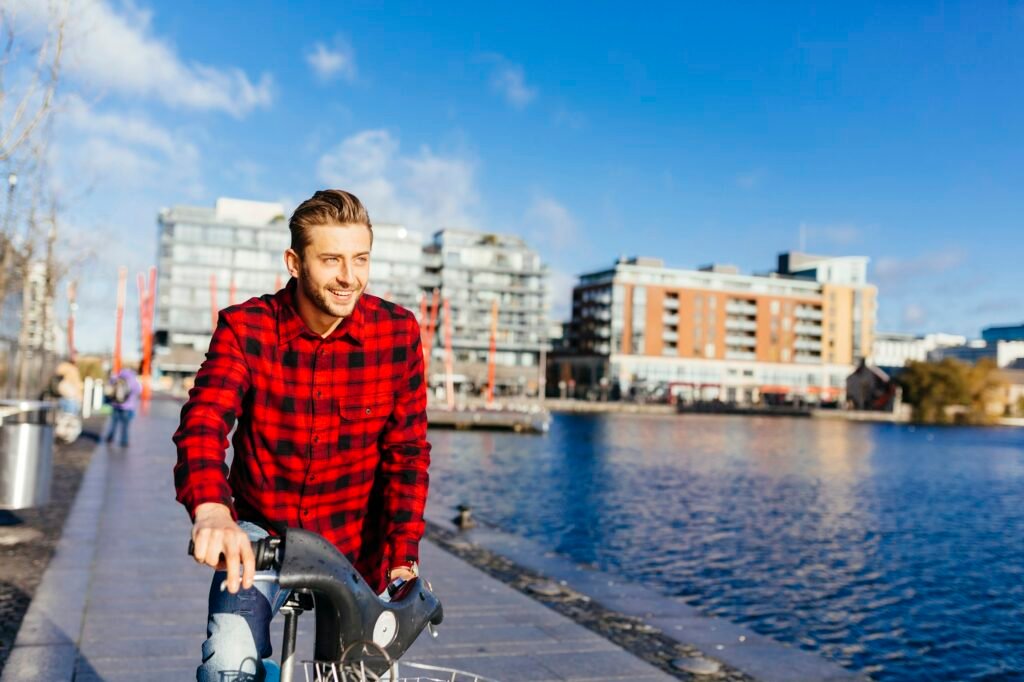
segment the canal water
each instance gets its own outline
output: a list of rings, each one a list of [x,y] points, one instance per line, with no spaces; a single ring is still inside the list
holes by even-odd
[[[821,420],[691,415],[678,417],[617,415],[556,415],[546,436],[433,430],[432,495],[447,503],[468,502],[480,518],[573,558],[687,600],[703,612],[741,623],[760,633],[818,653],[879,680],[1024,679],[1024,429],[940,428]]]

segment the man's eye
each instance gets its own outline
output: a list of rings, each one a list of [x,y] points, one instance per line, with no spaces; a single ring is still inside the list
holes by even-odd
[[[334,264],[338,262],[338,259],[334,257],[329,257],[324,259],[324,262],[328,264]]]
[[[360,257],[355,260],[359,264],[364,264],[368,262],[368,258],[364,257]]]

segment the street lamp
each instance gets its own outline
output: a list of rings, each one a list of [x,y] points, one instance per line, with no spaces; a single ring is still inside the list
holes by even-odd
[[[18,177],[16,173],[12,172],[8,176],[8,183],[9,191],[13,192],[18,182]]]

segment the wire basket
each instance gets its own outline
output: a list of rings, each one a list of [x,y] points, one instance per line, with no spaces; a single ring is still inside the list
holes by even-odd
[[[303,665],[306,682],[496,682],[489,678],[460,670],[417,663],[393,663],[387,671],[379,675],[357,663],[345,663],[310,661],[303,661]]]
[[[306,682],[497,682],[491,679],[456,669],[411,662],[401,664],[401,669],[411,674],[401,674],[398,662],[392,659],[385,649],[369,641],[360,641],[349,645],[343,652],[339,662],[302,661]],[[374,650],[379,654],[386,667],[381,673],[366,665],[366,661],[358,658]]]

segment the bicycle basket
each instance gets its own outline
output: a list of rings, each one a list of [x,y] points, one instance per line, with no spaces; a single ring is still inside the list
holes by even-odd
[[[496,682],[489,678],[459,670],[411,662],[393,664],[392,668],[379,676],[358,663],[345,663],[310,661],[303,661],[306,682]],[[395,676],[391,676],[392,671]]]

